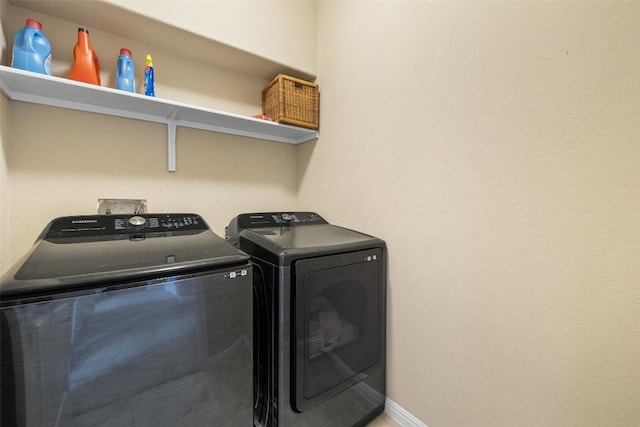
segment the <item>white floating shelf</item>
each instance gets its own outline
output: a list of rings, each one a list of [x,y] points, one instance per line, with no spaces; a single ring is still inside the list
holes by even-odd
[[[298,144],[318,138],[318,132],[314,130],[281,124],[168,100],[126,92],[106,87],[92,85],[67,79],[30,72],[0,65],[0,87],[9,99],[121,117],[166,124],[168,128],[168,171],[176,171],[175,144],[176,126],[180,126],[291,144]]]

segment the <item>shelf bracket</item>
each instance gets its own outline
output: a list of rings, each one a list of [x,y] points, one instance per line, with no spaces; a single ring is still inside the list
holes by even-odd
[[[175,109],[169,118],[167,123],[168,129],[168,144],[167,148],[168,168],[169,172],[176,172],[176,123],[175,118],[177,115],[179,109]]]

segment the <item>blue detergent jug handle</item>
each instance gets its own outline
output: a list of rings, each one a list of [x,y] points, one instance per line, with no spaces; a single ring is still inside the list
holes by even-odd
[[[23,45],[25,39],[28,43],[27,47],[34,52],[35,48],[33,41],[35,36],[40,36],[45,37],[41,30],[41,24],[37,21],[31,19],[27,19],[25,25],[23,29]]]

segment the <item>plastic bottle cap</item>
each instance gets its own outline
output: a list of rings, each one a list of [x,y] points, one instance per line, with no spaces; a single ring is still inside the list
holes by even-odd
[[[89,30],[88,29],[83,27],[79,27],[78,29],[79,33],[80,31],[89,34]]]
[[[132,55],[131,51],[129,49],[125,48],[121,48],[120,51],[120,55],[123,55],[131,57]]]
[[[27,18],[26,21],[26,26],[30,27],[35,28],[41,31],[42,30],[42,26],[40,22],[37,21],[29,18]]]
[[[146,63],[146,66],[153,66],[152,58],[150,54],[147,54],[145,59]]]

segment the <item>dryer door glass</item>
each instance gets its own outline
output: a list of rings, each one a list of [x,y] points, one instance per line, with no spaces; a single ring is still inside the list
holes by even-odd
[[[367,378],[367,369],[375,365],[381,355],[381,346],[383,286],[382,252],[379,248],[356,252],[302,260],[295,262],[295,276],[293,333],[295,367],[293,365],[294,407],[299,412],[306,411]]]

